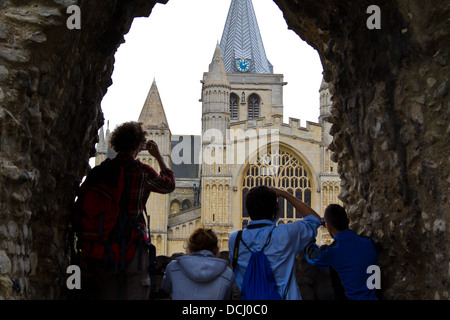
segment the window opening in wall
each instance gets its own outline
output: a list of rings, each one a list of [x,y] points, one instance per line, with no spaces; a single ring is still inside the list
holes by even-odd
[[[182,210],[187,210],[191,207],[190,204],[189,200],[184,200],[182,204]]]
[[[253,120],[259,117],[260,104],[260,100],[258,96],[253,94],[253,95],[250,96],[248,100],[248,120]]]
[[[102,109],[106,121],[110,121],[111,133],[118,124],[127,121],[137,121],[153,80],[157,85],[170,130],[173,135],[202,135],[202,90],[201,75],[208,70],[215,48],[224,28],[230,1],[205,0],[172,0],[165,4],[156,4],[149,18],[135,18],[129,32],[125,36],[125,41],[116,51],[112,82],[102,102]],[[289,83],[282,87],[283,91],[274,94],[282,94],[282,106],[273,106],[272,115],[263,108],[273,103],[266,91],[243,86],[233,88],[233,95],[220,97],[222,102],[229,103],[229,118],[234,126],[238,121],[253,120],[264,116],[269,123],[273,114],[283,114],[283,123],[289,123],[289,117],[301,119],[304,127],[307,121],[318,122],[320,101],[318,91],[322,78],[322,67],[317,52],[302,40],[293,31],[288,29],[282,13],[274,2],[269,0],[252,0],[268,59],[273,65],[273,72],[285,76],[279,80]],[[271,174],[261,172],[270,169],[261,158],[260,167],[252,167],[252,174],[242,192],[242,197],[250,187],[258,184],[275,185],[281,184],[294,195],[311,202],[311,193],[307,186],[311,177],[305,177],[307,182],[298,181],[293,183],[294,169],[283,173],[286,179],[275,179]],[[288,207],[286,215],[279,223],[284,223],[298,219],[294,208]],[[228,167],[204,166],[201,170],[217,170],[213,173],[232,174]],[[169,208],[170,212],[186,210],[181,202]],[[239,209],[240,203],[235,203],[233,196],[224,199]],[[197,209],[200,205],[200,194],[192,204]],[[242,225],[248,221],[243,204]],[[194,46],[197,50],[183,50],[181,60],[179,48],[189,48]],[[300,176],[305,176],[303,171],[297,170]],[[221,213],[217,218],[220,222],[223,218]],[[207,214],[216,222],[212,213]],[[196,37],[201,32],[202,38]],[[242,186],[235,186],[240,191]],[[147,163],[152,166],[158,163]],[[196,184],[202,183],[200,178]],[[270,153],[269,157],[276,157]]]
[[[230,119],[233,120],[238,120],[238,97],[236,94],[232,93],[231,95],[230,93]]]

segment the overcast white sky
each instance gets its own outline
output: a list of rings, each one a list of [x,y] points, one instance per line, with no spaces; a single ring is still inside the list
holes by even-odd
[[[169,0],[168,5],[156,4],[149,18],[135,18],[129,33],[125,35],[125,42],[119,48],[115,56],[113,83],[109,88],[102,102],[105,122],[109,120],[111,132],[118,124],[126,121],[137,120],[153,80],[155,78],[172,134],[201,134],[201,81],[212,59],[216,44],[221,38],[231,0]],[[267,56],[274,68],[274,73],[284,74],[284,81],[289,83],[284,87],[284,122],[288,122],[289,117],[301,119],[301,125],[305,126],[307,121],[317,122],[319,115],[319,89],[322,78],[322,66],[317,52],[288,28],[280,10],[272,0],[252,0]]]

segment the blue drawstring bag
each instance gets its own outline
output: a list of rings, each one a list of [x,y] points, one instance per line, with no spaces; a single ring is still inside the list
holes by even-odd
[[[241,300],[283,300],[277,290],[277,286],[272,269],[266,256],[261,250],[257,252],[252,252],[244,277],[241,293]]]
[[[272,269],[268,260],[263,251],[269,243],[274,227],[270,233],[263,248],[259,251],[252,251],[245,243],[242,239],[242,229],[238,234],[236,238],[236,244],[234,254],[233,268],[235,268],[237,261],[239,242],[242,242],[251,253],[251,256],[245,272],[241,292],[241,300],[283,300],[277,289],[277,284]]]

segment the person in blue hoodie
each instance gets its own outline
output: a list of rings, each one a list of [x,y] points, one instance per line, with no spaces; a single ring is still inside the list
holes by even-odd
[[[224,300],[231,299],[232,290],[235,279],[232,270],[228,267],[228,263],[225,259],[218,258],[219,253],[218,240],[217,236],[212,229],[198,228],[193,232],[188,241],[187,251],[188,255],[178,257],[168,264],[162,283],[162,289],[167,292],[172,294],[172,300]]]

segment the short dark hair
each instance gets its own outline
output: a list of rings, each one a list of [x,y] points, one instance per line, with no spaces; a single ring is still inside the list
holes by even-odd
[[[131,121],[124,123],[117,127],[113,132],[110,139],[110,144],[113,149],[117,152],[127,152],[139,150],[143,147],[146,141],[146,133],[143,129],[141,123]]]
[[[324,217],[325,221],[336,229],[336,230],[341,231],[345,230],[349,228],[348,223],[348,219],[345,208],[337,204],[329,204],[325,210]]]
[[[265,186],[258,186],[249,190],[245,198],[245,202],[248,214],[252,220],[271,219],[275,216],[278,210],[278,200],[275,191]]]

